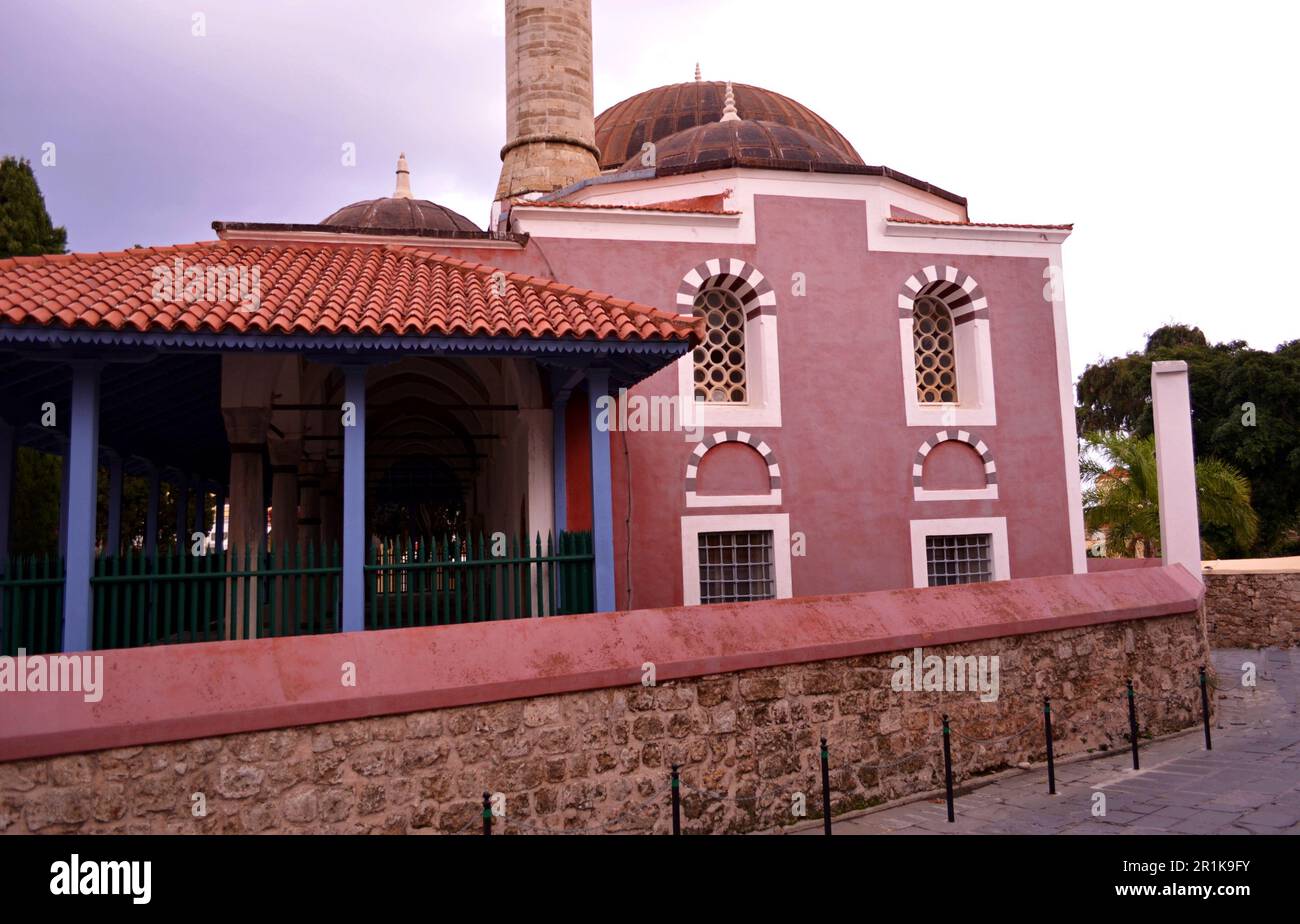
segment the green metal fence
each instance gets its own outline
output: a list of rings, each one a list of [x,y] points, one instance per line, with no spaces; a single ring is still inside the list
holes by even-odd
[[[30,654],[58,653],[62,646],[62,623],[65,565],[62,556],[13,556],[3,564],[4,570],[0,577],[0,655],[15,656],[20,648]]]
[[[535,536],[531,549],[524,537],[454,537],[385,540],[371,547],[368,564],[366,629],[420,626],[590,612],[593,607],[594,552],[591,533],[562,533],[558,538]]]
[[[152,557],[133,551],[120,556],[98,558],[92,579],[93,639],[95,649],[221,640],[314,634],[338,631],[341,570],[338,546],[321,553],[311,546],[258,551],[247,549],[191,556],[183,550]]]
[[[91,581],[92,643],[95,650],[181,643],[339,632],[342,570],[339,547],[322,551],[308,547],[191,555],[183,548],[150,555],[132,549],[119,556],[97,556]],[[590,612],[593,607],[594,554],[591,533],[563,533],[556,538],[536,536],[531,550],[525,538],[447,537],[440,539],[391,539],[372,544],[365,567],[367,592],[366,629],[380,629]],[[43,654],[61,651],[65,565],[61,556],[14,556],[0,576],[0,654]]]

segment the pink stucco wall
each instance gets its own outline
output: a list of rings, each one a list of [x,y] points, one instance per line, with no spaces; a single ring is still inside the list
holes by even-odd
[[[781,467],[783,499],[780,508],[686,509],[683,478],[692,447],[679,433],[633,433],[612,442],[618,606],[668,606],[683,600],[679,518],[687,513],[788,511],[791,531],[805,533],[807,555],[793,559],[793,595],[837,593],[912,586],[909,519],[1006,516],[1012,578],[1071,573],[1072,564],[1053,307],[1043,296],[1046,259],[881,252],[867,250],[867,214],[861,201],[757,196],[754,246],[549,238],[491,259],[506,268],[537,273],[676,312],[676,288],[689,270],[709,258],[732,257],[752,263],[776,290],[783,421],[781,428],[746,428],[771,446]],[[973,428],[996,456],[999,482],[998,500],[914,501],[910,473],[917,448],[940,428],[906,424],[896,296],[907,277],[932,264],[955,266],[974,277],[988,296],[998,425]],[[670,366],[638,385],[635,394],[677,394],[676,370]],[[791,296],[791,277],[797,271],[807,278],[807,296]],[[453,254],[483,262],[484,253]]]
[[[102,700],[90,703],[79,693],[9,693],[0,698],[0,762],[44,755],[70,753],[619,686],[640,686],[646,661],[654,664],[657,682],[706,675],[1195,612],[1203,593],[1200,582],[1181,566],[1093,575],[1070,575],[1007,582],[688,608],[684,607],[434,627],[124,649],[103,652]],[[349,664],[355,671],[355,686],[341,682]]]

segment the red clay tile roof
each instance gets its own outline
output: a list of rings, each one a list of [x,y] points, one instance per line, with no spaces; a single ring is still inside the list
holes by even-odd
[[[1019,229],[1042,230],[1073,230],[1073,224],[1023,224],[941,220],[921,218],[907,218],[894,215],[889,218],[893,223],[923,225]]]
[[[421,336],[572,338],[603,340],[699,340],[699,320],[538,277],[505,272],[505,295],[496,294],[495,269],[405,246],[292,244],[222,241],[115,252],[0,259],[0,324],[101,330],[342,335],[403,334]],[[244,269],[251,284],[253,267],[260,275],[257,303],[216,292],[172,292],[166,281],[175,271],[177,260],[184,269]]]

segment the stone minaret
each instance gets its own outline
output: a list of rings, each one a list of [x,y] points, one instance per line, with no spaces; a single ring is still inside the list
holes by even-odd
[[[501,152],[503,164],[495,199],[502,201],[534,193],[550,192],[599,173],[597,148],[594,143],[594,118],[590,0],[505,0],[507,141]]]

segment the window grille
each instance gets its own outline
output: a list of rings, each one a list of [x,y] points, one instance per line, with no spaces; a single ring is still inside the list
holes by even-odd
[[[732,292],[719,288],[704,288],[695,296],[694,315],[706,319],[704,342],[694,350],[694,400],[715,403],[745,403],[747,399],[747,384],[745,362],[745,309],[739,298]]]
[[[916,300],[913,312],[913,332],[918,398],[920,403],[954,403],[958,401],[954,336],[952,316],[943,300],[930,296],[922,296]]]
[[[701,603],[737,602],[775,598],[773,564],[773,532],[761,531],[699,533],[698,540]]]
[[[971,583],[990,582],[992,578],[991,536],[987,534],[930,536],[926,537],[926,555],[929,586],[944,586]]]

